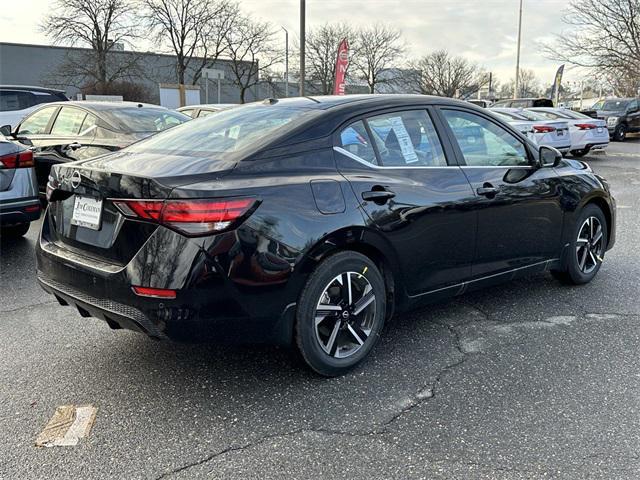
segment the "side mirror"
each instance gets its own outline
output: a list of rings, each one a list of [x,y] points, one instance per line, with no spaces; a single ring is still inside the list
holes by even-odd
[[[539,150],[539,158],[541,167],[555,167],[559,164],[563,157],[561,152],[554,148],[549,146],[541,146]]]
[[[11,125],[4,125],[0,127],[0,134],[1,134],[6,137],[12,136],[12,129]]]

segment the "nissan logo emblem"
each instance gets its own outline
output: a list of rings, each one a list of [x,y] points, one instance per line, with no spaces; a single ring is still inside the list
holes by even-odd
[[[70,182],[73,189],[75,189],[79,187],[81,183],[81,176],[79,172],[80,171],[75,170],[72,174],[70,178]]]

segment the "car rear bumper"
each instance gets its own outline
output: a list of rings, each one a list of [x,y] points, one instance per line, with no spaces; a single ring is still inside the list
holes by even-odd
[[[46,217],[40,239],[36,246],[38,280],[43,289],[56,297],[61,304],[75,307],[81,316],[101,319],[114,329],[122,328],[144,333],[154,338],[191,342],[250,343],[267,343],[286,344],[290,342],[296,298],[288,287],[289,282],[280,281],[276,284],[267,284],[252,271],[241,278],[236,277],[225,259],[227,246],[231,249],[230,253],[244,258],[251,255],[249,249],[240,245],[235,232],[219,235],[217,239],[209,239],[217,249],[214,256],[206,253],[206,241],[187,241],[177,233],[160,227],[127,265],[123,266],[92,258],[52,238],[50,221]],[[132,285],[176,290],[176,298],[172,299],[140,296],[133,292]]]
[[[40,219],[41,207],[38,197],[30,198],[15,200],[0,200],[0,224],[4,226],[14,225],[27,223]]]

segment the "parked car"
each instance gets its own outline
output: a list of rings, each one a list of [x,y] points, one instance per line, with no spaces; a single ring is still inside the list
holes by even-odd
[[[39,219],[41,208],[37,188],[32,151],[7,139],[0,134],[0,237],[15,237],[25,235],[28,231],[31,222]]]
[[[496,101],[491,107],[516,108],[543,107],[554,107],[552,100],[545,98],[521,98],[517,99],[508,99]]]
[[[217,112],[238,106],[235,104],[204,104],[200,105],[196,105],[181,107],[176,110],[193,118],[198,118],[207,116]]]
[[[597,102],[593,107],[597,113],[597,118],[606,121],[609,133],[612,140],[619,141],[625,141],[627,133],[640,132],[640,98],[610,98]]]
[[[615,204],[607,183],[583,162],[563,159],[557,149],[536,146],[488,111],[462,101],[418,95],[351,95],[295,98],[245,105],[161,133],[104,157],[54,166],[48,188],[50,202],[36,249],[38,282],[62,304],[75,306],[81,315],[100,318],[113,328],[129,328],[160,339],[235,340],[294,344],[310,367],[324,376],[340,375],[368,356],[393,312],[537,272],[550,271],[565,282],[580,284],[593,280],[615,239]]]
[[[532,130],[532,135],[529,137],[539,146],[543,145],[553,147],[557,149],[564,154],[568,153],[571,148],[571,139],[568,122],[563,120],[549,120],[540,115],[527,110],[511,108],[499,108],[492,107],[490,111],[507,117],[509,122],[516,124],[521,131],[528,125]]]
[[[559,120],[568,122],[571,139],[571,148],[570,152],[573,156],[580,157],[585,155],[592,150],[605,149],[609,143],[609,135],[605,120],[594,119],[582,113],[566,109],[547,108],[543,107],[532,108],[527,110],[534,112],[550,120]]]
[[[0,85],[0,125],[9,125],[13,128],[28,114],[34,110],[39,105],[52,102],[67,101],[68,99],[63,91],[59,90],[39,87],[25,86]]]
[[[32,148],[35,156],[36,173],[40,192],[44,193],[51,166],[59,163],[90,158],[106,153],[118,150],[134,142],[191,119],[185,115],[159,106],[129,102],[105,102],[69,101],[48,104],[39,108],[26,117],[10,135],[19,142]],[[1,127],[6,130],[7,126]]]

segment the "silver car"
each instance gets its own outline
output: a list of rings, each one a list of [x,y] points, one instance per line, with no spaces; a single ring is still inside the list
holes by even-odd
[[[22,236],[27,233],[31,222],[40,218],[41,206],[39,198],[34,166],[33,154],[31,150],[11,141],[0,135],[0,235],[5,238]]]
[[[564,154],[568,153],[571,148],[571,137],[569,131],[569,125],[567,121],[559,120],[550,120],[539,114],[526,110],[514,108],[492,108],[488,109],[494,113],[498,113],[510,123],[517,124],[522,127],[527,123],[533,131],[530,137],[531,140],[539,146],[549,146],[555,148]]]

